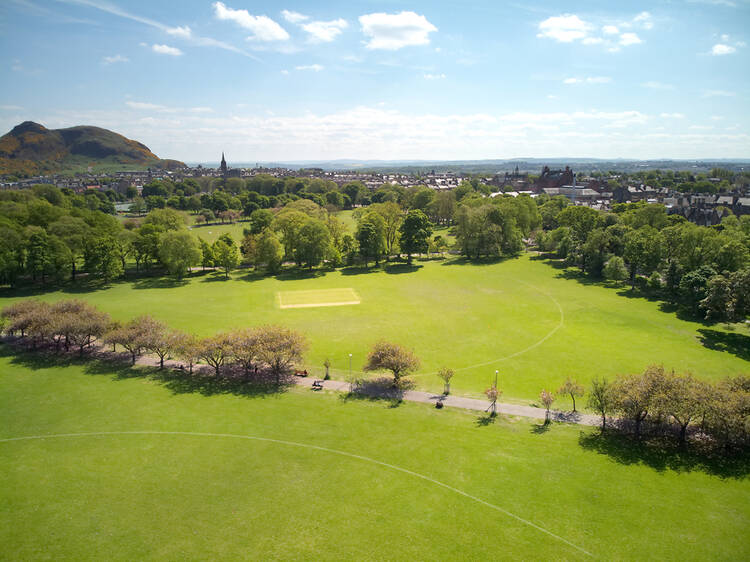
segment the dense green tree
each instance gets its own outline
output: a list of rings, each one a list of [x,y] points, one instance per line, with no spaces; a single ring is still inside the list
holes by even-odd
[[[413,253],[426,253],[429,248],[429,238],[432,234],[432,230],[433,226],[426,215],[420,209],[414,209],[409,211],[406,217],[400,227],[400,238],[399,242],[402,251],[406,253],[408,262],[411,263]]]
[[[212,250],[214,258],[214,264],[225,272],[225,278],[228,278],[232,269],[236,268],[239,263],[239,253],[236,246],[227,244],[224,240],[219,239],[212,245]]]
[[[200,246],[193,236],[186,230],[169,231],[162,234],[159,239],[159,246],[158,253],[160,262],[164,265],[170,274],[180,279],[188,272],[190,267],[196,265],[200,262],[201,256]]]
[[[321,263],[331,255],[332,249],[332,242],[330,233],[326,225],[320,220],[311,218],[300,228],[297,246],[295,250],[295,260],[311,269]]]
[[[377,265],[386,250],[386,225],[384,219],[380,214],[374,212],[370,212],[362,216],[358,224],[356,235],[360,255],[366,266],[371,259]]]

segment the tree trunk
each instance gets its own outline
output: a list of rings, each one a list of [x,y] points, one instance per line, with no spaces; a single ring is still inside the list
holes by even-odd
[[[576,406],[575,397],[572,393],[571,396],[573,403],[573,412],[576,412]]]
[[[136,353],[135,351],[131,351],[132,366],[133,365],[135,365],[136,359]]]

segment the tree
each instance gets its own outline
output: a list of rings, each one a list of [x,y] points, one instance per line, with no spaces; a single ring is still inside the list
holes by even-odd
[[[363,368],[366,371],[377,371],[386,370],[392,372],[394,379],[394,385],[398,385],[402,376],[407,376],[412,372],[418,369],[420,365],[420,361],[412,352],[397,344],[381,341],[374,345],[368,356],[367,361]]]
[[[200,358],[200,341],[195,335],[179,332],[171,332],[172,348],[175,355],[181,360],[187,363],[190,375],[192,374],[194,365]]]
[[[150,317],[146,315],[141,315],[120,326],[117,326],[105,334],[104,338],[105,342],[112,344],[113,346],[120,345],[128,351],[131,355],[132,364],[135,364],[137,357],[141,354],[142,350],[148,346],[154,327],[158,324]]]
[[[591,388],[587,403],[588,407],[596,411],[602,418],[602,431],[606,430],[606,415],[614,409],[616,396],[615,396],[613,387],[608,382],[606,378],[600,379],[594,378],[591,383]]]
[[[232,338],[230,334],[222,333],[206,338],[200,341],[198,349],[198,356],[202,359],[209,365],[214,368],[215,376],[219,377],[221,368],[229,357],[231,357],[232,347]]]
[[[624,259],[629,264],[631,288],[635,287],[635,276],[638,271],[647,274],[657,268],[661,259],[661,250],[659,232],[650,227],[646,226],[637,230],[631,231],[625,234]]]
[[[613,386],[616,409],[623,413],[624,418],[634,423],[634,434],[639,439],[641,435],[641,428],[649,413],[655,406],[656,391],[664,374],[664,367],[651,365],[642,375],[629,375],[617,378]]]
[[[485,390],[485,394],[491,403],[489,409],[493,410],[490,415],[493,417],[497,415],[497,401],[500,396],[502,392],[497,386],[496,381],[491,387]]]
[[[155,226],[160,230],[164,231],[175,230],[180,230],[185,228],[187,223],[187,219],[185,214],[170,208],[165,208],[161,209],[155,209],[148,214],[144,220],[144,224],[151,224]]]
[[[441,367],[438,371],[438,377],[443,380],[444,384],[444,389],[443,394],[447,396],[450,392],[450,382],[453,377],[455,373],[452,369],[445,367]]]
[[[161,235],[159,241],[159,258],[170,273],[179,279],[181,279],[191,266],[196,265],[200,262],[201,257],[201,253],[199,245],[192,234],[185,230],[178,231],[168,231]]]
[[[705,311],[705,319],[712,322],[729,321],[735,319],[733,287],[730,280],[722,275],[715,275],[709,279],[707,284],[706,295],[699,303],[699,307]]]
[[[228,245],[225,241],[218,239],[213,245],[212,249],[214,257],[214,264],[223,270],[227,279],[231,270],[237,267],[239,263],[239,253],[236,246],[232,245]]]
[[[270,228],[266,228],[260,235],[256,244],[256,263],[264,264],[270,273],[277,273],[281,268],[284,252],[283,247],[276,234]]]
[[[256,332],[256,339],[258,351],[257,358],[268,365],[272,374],[276,376],[276,384],[280,384],[280,376],[298,362],[302,360],[302,356],[307,348],[307,342],[304,336],[296,331],[278,326],[271,325],[258,328]]]
[[[85,243],[91,229],[82,218],[66,215],[49,225],[48,232],[59,237],[66,245],[70,251],[71,280],[75,282],[76,268],[78,260],[84,255]]]
[[[277,215],[274,220],[274,229],[280,232],[285,251],[285,258],[289,260],[295,259],[295,251],[298,246],[299,233],[301,229],[310,217],[304,213],[293,209],[285,207]],[[296,265],[302,265],[298,261]]]
[[[557,394],[569,395],[571,397],[573,404],[573,412],[576,412],[576,397],[582,397],[584,394],[584,387],[569,377],[568,377],[562,386],[558,389]]]
[[[298,263],[307,265],[311,269],[319,264],[325,259],[331,255],[332,247],[331,236],[325,224],[321,221],[317,219],[309,219],[302,227],[299,232],[298,237],[297,246],[295,250],[295,258]]]
[[[544,389],[540,392],[540,400],[544,406],[546,410],[545,417],[545,424],[549,423],[550,419],[550,408],[555,400],[554,394]]]
[[[202,269],[204,270],[208,267],[213,267],[214,263],[214,258],[213,249],[211,245],[201,238],[199,238],[199,244],[202,258],[201,263]]]
[[[673,372],[664,376],[656,397],[656,409],[666,416],[671,416],[680,428],[680,443],[685,446],[687,435],[689,424],[696,419],[705,411],[704,400],[710,394],[705,384],[693,378],[690,374],[678,375]]]
[[[56,336],[64,339],[66,351],[70,345],[78,347],[81,356],[85,348],[90,346],[105,334],[111,323],[110,316],[83,301],[75,300],[60,301],[53,306],[51,315]]]
[[[432,233],[433,225],[422,211],[418,209],[409,211],[399,230],[401,234],[400,239],[400,246],[402,250],[407,253],[407,261],[411,263],[413,253],[427,253],[429,246],[428,240]]]
[[[385,235],[386,225],[382,216],[376,213],[370,212],[365,215],[360,219],[356,233],[356,238],[358,243],[360,256],[364,259],[366,267],[371,258],[377,265],[386,248],[386,242]]]
[[[232,358],[243,366],[245,376],[249,375],[254,365],[258,362],[259,352],[259,330],[245,329],[232,332],[228,335],[231,342],[231,354]]]
[[[140,330],[140,336],[143,348],[155,354],[159,357],[159,369],[163,369],[165,357],[174,349],[176,342],[173,336],[164,324],[148,316],[142,318],[139,328]]]
[[[113,279],[123,273],[121,262],[118,253],[118,246],[113,236],[104,234],[96,236],[92,236],[88,238],[84,252],[84,263],[87,271],[92,275],[101,277],[105,283],[109,283]]]
[[[377,213],[383,218],[385,246],[385,255],[389,256],[395,253],[400,231],[400,227],[404,219],[402,210],[398,203],[392,201],[388,201],[383,203],[375,203],[369,206],[369,211]]]
[[[252,212],[249,217],[250,227],[250,232],[253,234],[259,234],[271,226],[274,218],[274,213],[267,209],[257,209]]]
[[[139,196],[133,198],[130,209],[131,212],[137,215],[142,215],[146,208],[146,204],[144,198]]]
[[[606,279],[615,282],[619,284],[622,281],[627,278],[628,274],[623,258],[619,256],[612,256],[607,262],[603,272]]]

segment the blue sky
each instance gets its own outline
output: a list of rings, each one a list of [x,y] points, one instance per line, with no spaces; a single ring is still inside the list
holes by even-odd
[[[103,126],[145,143],[159,156],[191,161],[215,161],[223,149],[230,163],[276,160],[325,159],[469,159],[526,157],[659,158],[750,158],[750,0],[667,0],[651,2],[449,2],[391,1],[303,2],[84,0],[2,0],[0,14],[0,128],[4,132],[25,119],[53,128],[83,124]]]

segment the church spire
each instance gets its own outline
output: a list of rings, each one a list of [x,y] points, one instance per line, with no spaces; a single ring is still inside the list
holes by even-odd
[[[226,176],[227,170],[227,166],[224,154],[222,151],[222,157],[220,165],[220,169],[222,176]]]

